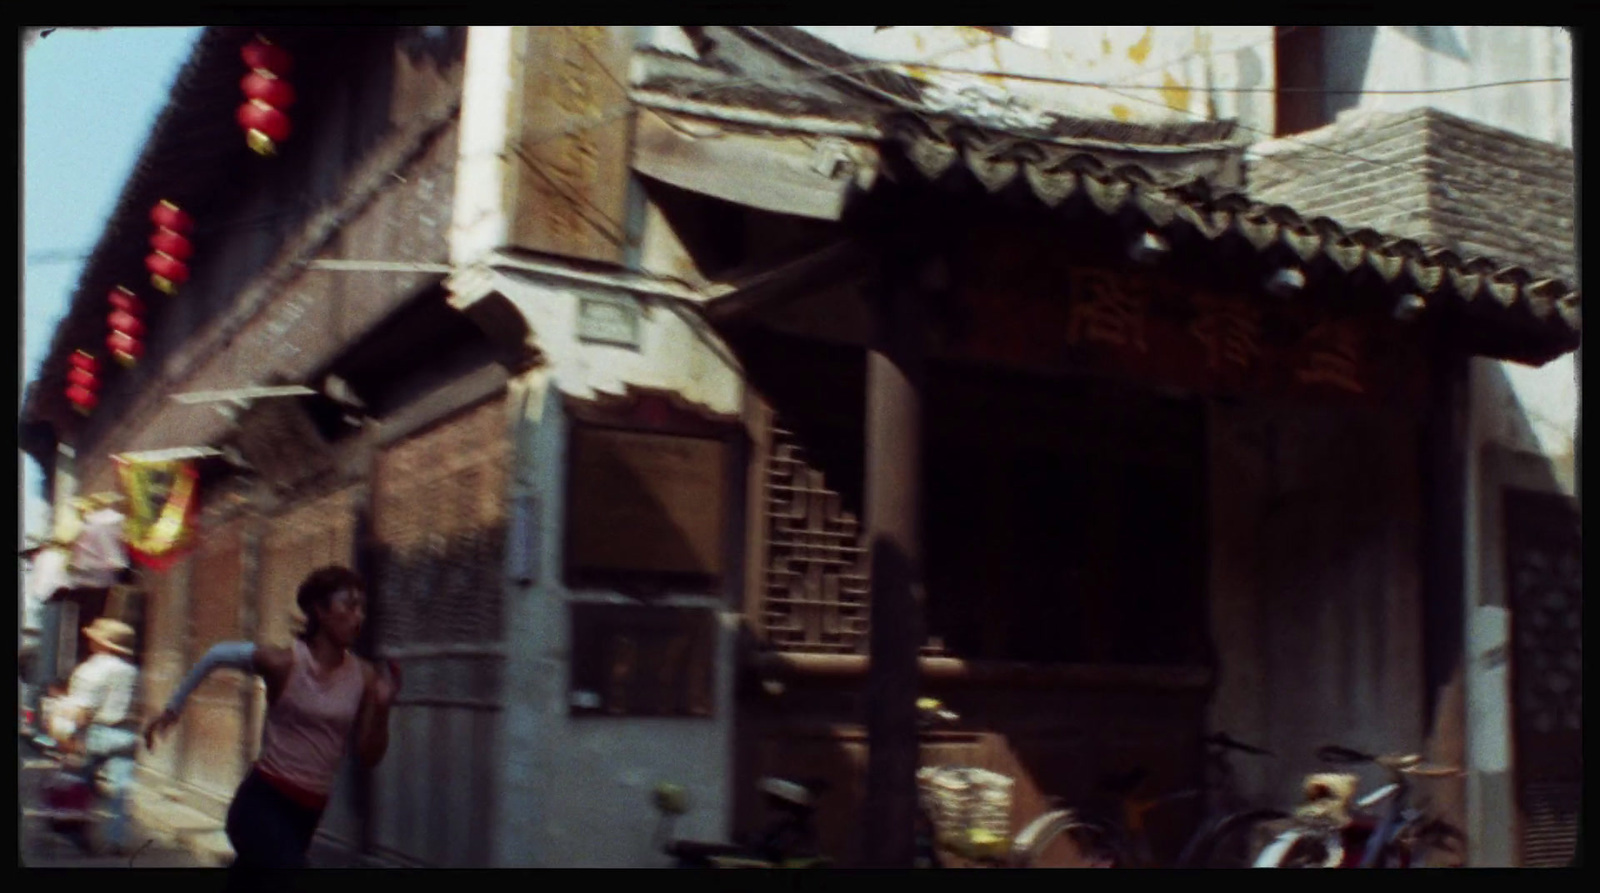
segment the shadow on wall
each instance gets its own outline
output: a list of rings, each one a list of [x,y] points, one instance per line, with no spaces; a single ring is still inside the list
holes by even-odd
[[[1356,108],[1360,103],[1362,90],[1372,65],[1372,53],[1379,26],[1340,26],[1324,28],[1324,82],[1329,89],[1352,92],[1324,94],[1323,99],[1323,121],[1333,122],[1341,112]]]
[[[1399,34],[1416,43],[1425,49],[1462,61],[1469,61],[1470,53],[1456,33],[1456,26],[1396,25],[1392,28]]]
[[[1565,865],[1580,804],[1582,781],[1581,727],[1569,728],[1561,719],[1581,712],[1581,525],[1576,499],[1571,498],[1576,475],[1575,439],[1553,456],[1541,451],[1537,428],[1550,426],[1550,419],[1537,418],[1519,398],[1503,365],[1480,361],[1474,370],[1475,410],[1479,415],[1478,502],[1474,512],[1479,548],[1468,560],[1478,562],[1479,582],[1468,626],[1486,638],[1468,642],[1455,676],[1462,681],[1458,716],[1474,718],[1466,730],[1463,763],[1471,766],[1479,802],[1475,826],[1468,829],[1474,844],[1474,865]],[[1467,781],[1454,786],[1464,814]],[[1579,670],[1575,686],[1568,671],[1574,662]]]

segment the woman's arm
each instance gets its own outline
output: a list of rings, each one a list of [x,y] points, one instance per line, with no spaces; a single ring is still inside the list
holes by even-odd
[[[219,642],[208,650],[181,682],[165,706],[165,712],[176,714],[181,713],[184,703],[197,687],[213,672],[219,669],[230,668],[248,672],[255,672],[257,647],[254,643],[242,641]]]
[[[391,704],[399,686],[398,673],[392,661],[381,671],[370,664],[363,664],[366,671],[366,686],[357,720],[356,748],[358,757],[365,767],[373,768],[382,760],[387,750],[389,736],[388,721]]]
[[[287,649],[256,646],[253,642],[229,641],[215,644],[191,670],[178,686],[161,714],[148,725],[145,732],[146,747],[154,748],[154,738],[176,723],[188,698],[211,673],[219,669],[229,668],[260,675],[266,679],[270,692],[276,691],[278,684],[286,675],[292,656]]]

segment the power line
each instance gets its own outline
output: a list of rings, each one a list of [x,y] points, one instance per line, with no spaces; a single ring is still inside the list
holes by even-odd
[[[1349,158],[1372,166],[1388,168],[1410,172],[1425,167],[1421,160],[1402,162],[1382,162],[1360,156],[1348,151],[1320,145],[1292,136],[1277,136],[1268,132],[1236,122],[1240,129],[1271,139],[1279,140],[1303,147]],[[1437,182],[1454,198],[1492,216],[1497,216],[1501,213],[1479,202],[1470,190],[1457,191],[1441,176]],[[1185,108],[1174,109],[1165,103],[1125,93],[1105,86],[1108,91],[1132,100],[1162,107],[1205,120],[1211,119]],[[1327,171],[1309,171],[1289,162],[1283,158],[1273,158],[1274,162],[1279,163],[1304,176],[1326,176]]]
[[[1338,95],[1430,95],[1454,93],[1498,87],[1554,83],[1571,83],[1571,78],[1529,78],[1452,87],[1408,90],[1380,90],[1279,87],[1223,87],[1211,85],[1202,89],[1211,92],[1244,93]],[[976,75],[1057,85],[1112,89],[1119,86],[1126,89],[1162,91],[1172,89],[1168,85],[1116,84],[1013,72],[1000,72],[922,64],[919,66],[947,73]]]
[[[1126,86],[1129,80],[1185,62],[1194,57],[1214,53],[1210,48],[1193,50],[1181,56],[1170,59],[1156,65],[1142,67],[1137,71],[1113,82],[1110,86]],[[1241,53],[1271,43],[1303,26],[1282,26],[1280,31],[1277,27],[1266,39],[1243,46],[1216,52]]]
[[[1298,145],[1353,159],[1370,165],[1408,171],[1413,171],[1423,166],[1419,160],[1403,163],[1381,162],[1366,158],[1347,151],[1322,146],[1291,137],[1278,137],[1265,131],[1235,122],[1240,129],[1271,139],[1276,138]],[[755,34],[762,42],[814,68],[825,69],[830,67],[783,43],[759,34]],[[1474,197],[1471,191],[1457,192],[1442,177],[1438,182],[1454,197],[1482,212],[1498,217],[1499,212],[1486,207]],[[903,99],[869,84],[856,83],[860,86],[886,98],[892,103],[920,116],[924,112]],[[1168,104],[1123,92],[1104,84],[1091,85],[1131,100],[1171,109]],[[1285,159],[1280,158],[1274,160],[1306,177],[1326,176],[1326,171],[1311,171],[1294,164]],[[1192,117],[1209,121],[1210,117],[1185,109],[1172,109]],[[1139,148],[1125,143],[1113,143],[1132,150]]]
[[[81,249],[39,252],[25,256],[25,262],[29,264],[56,264],[69,263],[86,260],[90,255]]]

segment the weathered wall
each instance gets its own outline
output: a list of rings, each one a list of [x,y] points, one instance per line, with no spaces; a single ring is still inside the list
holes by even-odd
[[[1277,760],[1235,759],[1246,794],[1271,804],[1297,803],[1302,775],[1320,769],[1313,752],[1322,744],[1339,744],[1375,752],[1414,751],[1423,744],[1424,681],[1421,649],[1420,514],[1415,429],[1409,420],[1376,412],[1312,407],[1216,405],[1211,411],[1212,624],[1221,663],[1220,681],[1211,710],[1212,726],[1276,751]]]
[[[1360,111],[1402,111],[1423,106],[1440,109],[1478,122],[1567,147],[1572,147],[1571,83],[1520,84],[1446,93],[1379,93],[1373,91],[1414,91],[1446,89],[1515,80],[1572,78],[1570,35],[1561,27],[1533,26],[1389,26],[1330,26],[1324,28],[1324,54],[1329,88],[1364,91],[1353,106]],[[1351,97],[1330,94],[1324,98],[1330,113],[1351,107]]]
[[[808,26],[805,30],[859,56],[907,63],[912,73],[957,93],[966,88],[1002,107],[1014,101],[1068,115],[1139,122],[1180,121],[1232,118],[1247,126],[1271,132],[1274,109],[1271,90],[1274,83],[1272,26],[1123,26],[1040,26],[1024,43],[963,26],[898,26],[877,32],[873,26]],[[1030,80],[1008,80],[944,73],[939,69],[962,69],[985,73],[1026,75]],[[1063,83],[1059,81],[1087,82],[1103,86]]]
[[[1502,498],[1507,488],[1576,496],[1575,459],[1578,384],[1571,354],[1538,370],[1475,358],[1471,367],[1466,548],[1465,696],[1467,707],[1467,821],[1473,866],[1510,866],[1516,863],[1515,754],[1510,671],[1506,657],[1511,645],[1512,620],[1507,597],[1505,550],[1507,537]]]
[[[616,601],[622,597],[606,591],[568,589],[562,571],[567,434],[564,399],[620,392],[626,384],[669,389],[716,412],[737,414],[743,397],[739,378],[681,316],[658,304],[643,307],[639,349],[581,342],[576,334],[580,291],[569,285],[501,275],[497,286],[526,318],[550,365],[517,381],[511,398],[523,405],[513,497],[514,518],[510,562],[534,567],[531,585],[512,587],[506,606],[507,642],[517,643],[507,656],[505,706],[499,751],[504,755],[494,865],[510,867],[635,867],[661,865],[665,859],[651,843],[656,817],[649,803],[652,785],[667,780],[685,786],[694,809],[677,823],[677,833],[689,838],[726,839],[731,811],[729,768],[732,764],[732,667],[737,593],[742,577],[729,573],[724,594],[667,598],[667,603],[713,607],[723,612],[713,719],[571,718],[568,713],[568,604],[577,600]],[[612,294],[610,300],[635,301],[630,295]]]
[[[1377,111],[1344,117],[1339,123],[1299,137],[1256,146],[1249,187],[1259,198],[1289,204],[1306,214],[1328,214],[1348,226],[1366,226],[1529,268],[1534,276],[1575,279],[1575,170],[1572,150],[1422,107],[1400,112]],[[1466,814],[1473,865],[1510,865],[1514,859],[1513,739],[1506,654],[1512,622],[1503,598],[1505,529],[1499,499],[1506,486],[1572,495],[1576,494],[1576,442],[1580,392],[1575,356],[1568,354],[1537,368],[1475,357],[1470,366],[1464,517],[1463,665],[1460,676],[1443,695],[1465,722],[1462,742],[1447,747],[1464,752],[1471,775],[1466,786]],[[1502,117],[1502,125],[1537,131],[1530,122]]]

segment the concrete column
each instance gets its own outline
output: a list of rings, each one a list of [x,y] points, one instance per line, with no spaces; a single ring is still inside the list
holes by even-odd
[[[865,512],[871,563],[870,659],[867,683],[868,757],[863,859],[868,867],[909,868],[914,864],[918,735],[915,706],[918,688],[918,654],[923,638],[923,596],[920,515],[921,417],[924,315],[916,295],[891,262],[876,290],[873,338],[867,360],[865,440]]]

